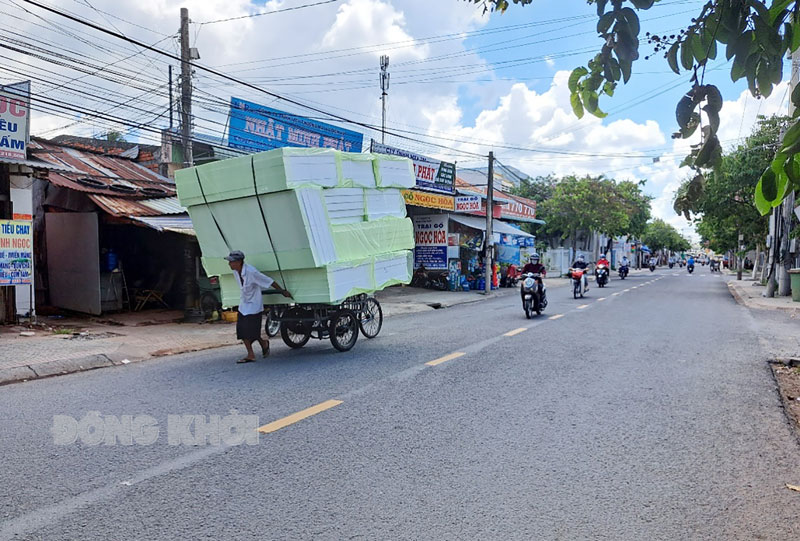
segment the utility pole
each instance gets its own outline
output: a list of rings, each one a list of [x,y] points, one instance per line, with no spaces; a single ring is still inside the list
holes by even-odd
[[[780,240],[777,269],[778,291],[778,296],[787,296],[791,294],[791,289],[790,276],[788,271],[792,264],[793,259],[790,255],[789,251],[790,245],[790,236],[792,229],[793,212],[795,201],[795,195],[793,190],[782,202],[781,212],[780,216],[776,216],[777,220],[782,220],[782,233]],[[793,92],[798,83],[800,66],[800,50],[791,53],[791,67],[790,92]],[[789,100],[789,116],[792,117],[795,112],[795,108],[791,100]]]
[[[168,75],[169,97],[169,130],[171,131],[173,128],[173,82],[172,65],[168,65]]]
[[[191,128],[192,70],[191,65],[192,55],[189,42],[189,17],[187,8],[181,8],[180,13],[180,29],[181,63],[181,131],[184,161],[183,167],[191,167],[193,163]]]
[[[0,219],[13,219],[13,206],[10,191],[11,187],[10,182],[10,166],[6,164],[0,164]],[[16,301],[15,292],[16,288],[13,286],[0,286],[0,324],[7,323],[15,323],[16,319]]]
[[[382,112],[382,144],[385,144],[386,116],[386,97],[388,96],[388,92],[390,81],[390,73],[388,72],[389,60],[389,55],[382,55],[380,58],[380,67],[381,71],[379,79],[381,90]]]
[[[486,201],[486,225],[485,252],[485,270],[484,274],[485,282],[485,293],[491,293],[493,270],[493,188],[494,166],[494,160],[493,151],[489,152],[487,196]]]

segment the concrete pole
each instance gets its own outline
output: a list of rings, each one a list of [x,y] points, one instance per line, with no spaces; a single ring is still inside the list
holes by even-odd
[[[780,240],[780,250],[777,265],[778,295],[783,296],[787,296],[791,294],[791,289],[790,276],[788,272],[792,265],[792,259],[789,253],[790,239],[790,235],[792,231],[792,216],[795,200],[794,191],[783,202],[781,208],[782,234]],[[800,48],[791,55],[791,76],[789,92],[793,92],[800,78]],[[789,117],[793,116],[795,112],[795,108],[791,100],[789,100]]]
[[[486,202],[486,228],[485,251],[485,294],[491,292],[493,262],[493,179],[494,159],[493,152],[489,152],[487,195]]]
[[[184,167],[189,167],[193,166],[192,131],[191,121],[192,117],[191,110],[192,106],[191,55],[189,39],[189,17],[187,8],[181,8],[180,13],[180,34],[181,56],[181,128],[182,142],[184,157]]]

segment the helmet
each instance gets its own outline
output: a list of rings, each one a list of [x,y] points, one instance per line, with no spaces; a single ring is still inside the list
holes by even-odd
[[[579,254],[577,260],[582,262],[585,261],[585,258],[583,254]]]
[[[541,259],[540,258],[539,254],[535,253],[532,253],[529,258],[531,262],[537,262]]]

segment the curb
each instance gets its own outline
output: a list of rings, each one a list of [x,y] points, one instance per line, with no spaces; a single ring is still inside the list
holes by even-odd
[[[104,354],[96,354],[77,358],[56,360],[48,362],[4,369],[0,369],[0,385],[50,377],[85,371],[123,364],[114,362]]]
[[[796,307],[780,306],[760,306],[752,302],[747,302],[750,300],[745,298],[739,293],[734,285],[729,281],[727,284],[729,291],[737,303],[751,309],[779,311],[793,313],[800,313],[800,306]]]

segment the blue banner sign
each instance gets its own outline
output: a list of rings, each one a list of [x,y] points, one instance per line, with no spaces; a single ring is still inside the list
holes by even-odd
[[[252,151],[263,151],[281,147],[307,147],[330,148],[347,152],[362,152],[363,134],[271,108],[233,97],[231,100],[229,126],[229,147]]]

